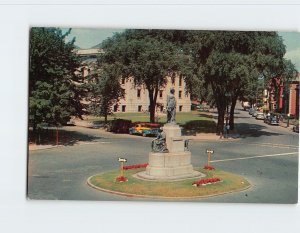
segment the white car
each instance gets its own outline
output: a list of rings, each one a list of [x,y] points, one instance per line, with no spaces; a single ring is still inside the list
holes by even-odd
[[[264,120],[264,118],[265,118],[263,113],[261,112],[257,112],[257,114],[255,118],[259,120]]]

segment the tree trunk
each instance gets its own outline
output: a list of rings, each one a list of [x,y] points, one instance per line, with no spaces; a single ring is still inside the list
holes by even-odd
[[[224,128],[224,120],[226,109],[226,102],[224,102],[224,98],[222,96],[218,96],[217,99],[217,104],[216,102],[217,106],[218,114],[217,131],[217,135],[223,134]]]
[[[218,115],[217,130],[217,135],[223,134],[224,124],[225,109],[227,109],[223,106],[219,106],[217,107],[218,111]]]
[[[233,97],[232,100],[230,111],[230,115],[229,120],[230,130],[233,130],[234,128],[234,112],[237,100],[237,95]]]
[[[149,105],[150,121],[152,123],[156,122],[155,121],[155,105],[153,95],[153,90],[148,90],[149,96],[150,105]]]
[[[105,117],[105,124],[107,124],[107,120],[108,114],[106,113],[104,117]]]
[[[150,121],[151,123],[155,123],[155,114],[156,104],[158,92],[158,88],[155,88],[155,90],[148,90],[150,103],[149,109],[150,115]]]

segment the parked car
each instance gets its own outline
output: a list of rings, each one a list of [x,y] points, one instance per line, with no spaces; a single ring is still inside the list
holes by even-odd
[[[134,123],[132,127],[128,129],[129,134],[135,134],[145,136],[143,137],[150,136],[157,136],[160,130],[160,125],[158,124],[152,123],[140,122],[136,122],[138,123]]]
[[[249,110],[249,114],[252,115],[255,111],[255,109],[254,108],[250,108]]]
[[[265,118],[264,114],[262,112],[258,112],[256,116],[256,119],[260,120],[264,120]]]
[[[271,115],[266,115],[264,119],[264,123],[268,123],[270,116]]]
[[[293,131],[299,133],[299,124],[297,124],[293,126]]]
[[[270,116],[268,119],[268,122],[267,123],[271,125],[279,125],[279,121],[278,117],[274,116]]]
[[[119,119],[115,119],[110,122],[107,127],[107,131],[117,133],[128,133],[128,131],[132,124],[132,121],[130,120]]]
[[[252,117],[256,117],[258,113],[257,111],[254,111],[252,115]]]

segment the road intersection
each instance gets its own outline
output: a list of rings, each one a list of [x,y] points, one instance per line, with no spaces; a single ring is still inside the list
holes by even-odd
[[[298,196],[298,180],[299,138],[298,134],[293,132],[289,129],[277,126],[270,126],[253,118],[246,112],[238,110],[236,114],[236,128],[240,135],[239,139],[229,140],[192,140],[189,147],[192,153],[192,163],[194,167],[204,166],[207,160],[206,149],[212,148],[214,152],[211,163],[217,168],[244,176],[252,184],[251,188],[242,192],[228,194],[220,196],[194,200],[204,202],[224,202],[271,203],[296,203]],[[30,151],[28,165],[28,197],[32,199],[77,200],[126,200],[142,201],[146,199],[125,197],[101,192],[93,189],[86,184],[87,178],[95,174],[118,168],[118,157],[126,157],[129,164],[144,163],[148,162],[148,155],[152,138],[146,138],[137,136],[112,134],[99,130],[74,127],[67,130],[75,130],[93,137],[93,140],[84,142],[70,146],[65,146],[44,150]]]

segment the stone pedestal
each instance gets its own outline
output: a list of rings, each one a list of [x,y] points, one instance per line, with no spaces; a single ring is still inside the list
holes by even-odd
[[[181,128],[176,124],[170,124],[170,123],[164,125],[163,130],[166,135],[166,139],[167,149],[170,151],[168,152],[184,151],[184,140],[182,136],[181,138]]]
[[[168,151],[167,153],[159,152],[149,152],[149,164],[146,168],[146,171],[138,173],[137,176],[145,179],[154,180],[172,180],[189,178],[196,177],[202,177],[205,175],[192,169],[194,168],[191,163],[191,152],[185,148],[185,139],[181,135],[181,128],[176,124],[164,124],[163,130],[166,136],[166,143]]]

